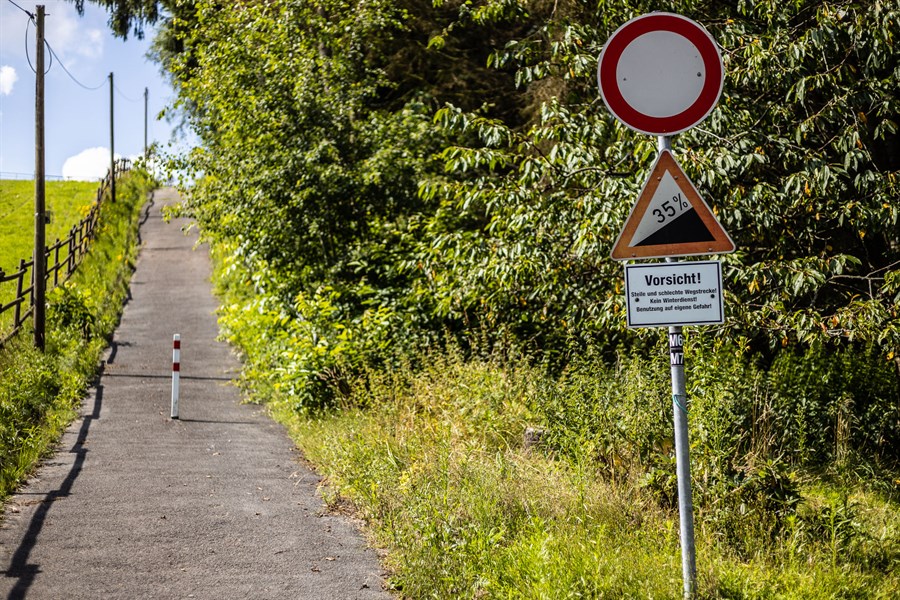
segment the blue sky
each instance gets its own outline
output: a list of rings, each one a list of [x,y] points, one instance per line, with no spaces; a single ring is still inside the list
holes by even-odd
[[[147,30],[144,41],[133,38],[123,41],[110,35],[105,12],[86,1],[84,17],[79,17],[72,3],[59,0],[43,0],[46,10],[45,29],[47,41],[72,75],[87,87],[102,86],[96,90],[86,90],[71,79],[56,60],[51,66],[48,53],[45,59],[50,67],[45,82],[46,151],[45,162],[47,175],[92,179],[109,164],[109,98],[108,73],[114,72],[115,150],[117,155],[134,156],[142,154],[144,139],[144,88],[149,90],[148,143],[157,142],[166,147],[172,139],[172,125],[156,118],[160,111],[174,101],[174,94],[157,66],[145,57],[155,31]],[[35,53],[35,31],[27,15],[6,0],[0,0],[0,178],[29,178],[34,173],[34,137],[35,77],[26,57],[26,25],[28,30],[28,52],[33,65]],[[37,1],[16,0],[17,5],[35,14]]]

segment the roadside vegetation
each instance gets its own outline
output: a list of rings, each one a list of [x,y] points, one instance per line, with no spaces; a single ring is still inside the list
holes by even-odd
[[[137,229],[139,212],[153,186],[151,178],[140,169],[134,169],[118,179],[117,202],[104,201],[101,206],[98,234],[89,252],[71,279],[48,293],[47,302],[46,352],[42,353],[34,349],[30,327],[24,329],[0,350],[0,500],[9,495],[30,473],[39,459],[47,453],[67,425],[77,414],[77,409],[97,372],[100,355],[115,327],[125,300],[137,249]],[[69,187],[58,184],[47,184],[55,197],[62,188],[69,198],[69,190],[77,189],[76,210],[71,215],[60,205],[55,217],[59,222],[64,214],[73,217],[68,227],[81,218],[80,207],[96,193],[97,183]],[[63,231],[67,231],[66,223],[60,223]]]
[[[726,76],[724,96],[706,122],[673,140],[676,157],[737,244],[738,252],[723,257],[727,320],[723,326],[690,329],[686,350],[701,596],[736,598],[888,598],[898,596],[900,488],[900,134],[900,6],[887,1],[633,1],[403,0],[236,3],[143,0],[144,12],[117,12],[112,24],[122,34],[162,14],[155,49],[178,90],[177,108],[202,144],[171,164],[189,175],[181,211],[197,220],[217,259],[223,333],[244,355],[247,395],[270,405],[330,484],[325,492],[336,506],[348,501],[366,517],[393,570],[392,583],[408,597],[676,597],[680,592],[668,367],[661,331],[626,329],[621,266],[607,256],[655,156],[656,141],[617,124],[597,96],[596,62],[606,38],[630,17],[662,8],[702,22],[722,47]],[[523,448],[526,426],[542,430],[540,445]]]
[[[342,410],[298,418],[289,397],[274,396],[273,411],[289,428],[302,451],[326,476],[325,498],[338,510],[349,500],[367,521],[376,544],[387,549],[393,587],[409,598],[681,598],[681,563],[671,449],[671,413],[666,370],[659,360],[623,357],[609,368],[576,367],[560,379],[550,379],[523,360],[494,357],[471,359],[452,352],[432,357],[422,369],[371,373]],[[900,592],[900,513],[893,484],[850,461],[822,469],[790,468],[782,455],[791,449],[816,453],[815,446],[772,444],[779,427],[812,426],[790,422],[798,412],[772,409],[794,399],[780,395],[775,378],[744,366],[720,354],[696,359],[688,381],[705,380],[711,372],[750,375],[746,383],[730,377],[694,385],[692,424],[698,565],[697,598],[895,598]],[[769,421],[742,432],[730,421],[738,414],[769,409]],[[536,422],[546,426],[540,445],[523,447],[523,430]],[[818,367],[835,368],[843,359],[819,358]],[[744,446],[751,452],[735,453],[735,446]]]
[[[335,380],[335,372],[320,371],[321,386],[332,386],[331,402],[310,408],[311,395],[297,393],[288,362],[327,328],[247,307],[247,273],[235,271],[229,257],[219,255],[217,275],[225,333],[245,355],[244,387],[249,400],[267,405],[324,478],[323,495],[334,511],[353,510],[366,521],[373,544],[385,549],[392,588],[409,598],[681,598],[681,571],[669,372],[664,334],[654,331],[643,352],[629,347],[610,359],[590,351],[552,372],[534,356],[483,348],[483,335],[462,349],[452,339],[427,350],[353,370],[354,376]],[[900,483],[895,446],[900,385],[894,365],[875,350],[851,346],[782,349],[768,362],[750,347],[694,329],[688,336],[686,349],[698,570],[697,598],[788,599],[850,598],[887,599],[900,595]],[[322,343],[320,352],[345,351]],[[287,338],[283,328],[305,331]]]

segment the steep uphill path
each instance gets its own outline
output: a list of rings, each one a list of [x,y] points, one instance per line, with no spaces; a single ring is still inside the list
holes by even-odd
[[[210,266],[206,250],[192,248],[197,237],[183,234],[184,221],[162,222],[161,207],[179,199],[172,189],[158,190],[146,210],[141,228],[143,244],[131,285],[131,297],[105,360],[102,377],[83,405],[82,417],[68,429],[55,456],[45,462],[31,482],[8,503],[0,530],[0,599],[190,598],[220,600],[243,598],[334,600],[388,598],[377,557],[346,518],[327,514],[316,490],[318,478],[300,463],[287,434],[257,407],[241,405],[238,390],[228,382],[240,367],[226,345],[217,341],[216,304],[209,285]],[[181,387],[180,420],[169,419],[173,333],[181,334]]]

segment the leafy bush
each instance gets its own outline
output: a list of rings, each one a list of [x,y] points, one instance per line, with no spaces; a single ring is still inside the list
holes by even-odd
[[[776,426],[782,433],[781,439],[775,442],[788,452],[800,453],[800,460],[848,462],[856,458],[875,461],[896,468],[900,454],[900,417],[898,373],[891,362],[885,360],[877,348],[855,345],[838,348],[817,345],[804,351],[788,351],[779,354],[771,366],[772,393],[775,399],[774,411],[784,417]]]
[[[891,480],[897,469],[900,414],[900,378],[875,349],[862,347],[817,348],[801,353],[789,349],[777,354],[770,366],[760,364],[753,353],[732,344],[700,335],[688,339],[689,420],[694,488],[702,522],[738,547],[781,534],[798,507],[800,474],[833,467],[838,475],[854,464],[872,480]],[[653,493],[663,507],[677,507],[671,402],[667,362],[660,356],[650,358],[622,356],[612,368],[588,359],[551,383],[545,381],[535,409],[547,429],[544,438],[552,449],[571,459],[590,463],[613,481],[637,483]],[[742,523],[753,524],[752,536]]]
[[[265,310],[291,320],[301,313],[320,330],[359,331],[363,320],[391,320],[385,362],[402,345],[413,351],[450,335],[462,346],[474,337],[492,346],[523,349],[557,370],[590,347],[608,362],[620,349],[644,348],[653,335],[625,329],[620,269],[606,257],[655,154],[655,140],[623,128],[597,101],[595,59],[612,30],[632,16],[659,7],[648,2],[529,4],[492,0],[473,3],[281,1],[250,6],[200,2],[174,8],[179,16],[165,23],[157,49],[179,88],[180,106],[204,145],[174,162],[196,176],[182,210],[198,219],[204,236],[237,252],[247,273],[266,271]],[[705,123],[677,137],[677,157],[736,241],[740,251],[723,259],[729,314],[721,335],[747,338],[765,361],[779,347],[806,348],[839,340],[862,343],[885,356],[900,359],[897,180],[897,52],[890,35],[899,13],[886,3],[865,7],[810,0],[783,6],[771,1],[729,4],[682,0],[667,7],[707,25],[722,47],[726,68],[725,95]],[[337,370],[329,353],[360,355],[339,331],[309,342],[308,323],[299,323],[294,337],[307,347],[292,384],[308,400],[325,389],[321,374]],[[326,297],[324,322],[308,313]]]
[[[64,330],[71,330],[79,333],[84,338],[90,338],[96,323],[96,316],[97,308],[88,291],[79,289],[73,282],[68,282],[51,291],[48,300],[47,318],[51,325]]]

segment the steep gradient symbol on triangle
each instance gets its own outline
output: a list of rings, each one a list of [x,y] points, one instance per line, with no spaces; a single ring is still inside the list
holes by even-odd
[[[612,259],[621,260],[734,252],[735,245],[668,150],[663,150],[654,164],[649,178],[631,211],[625,225],[614,246],[611,255]]]

